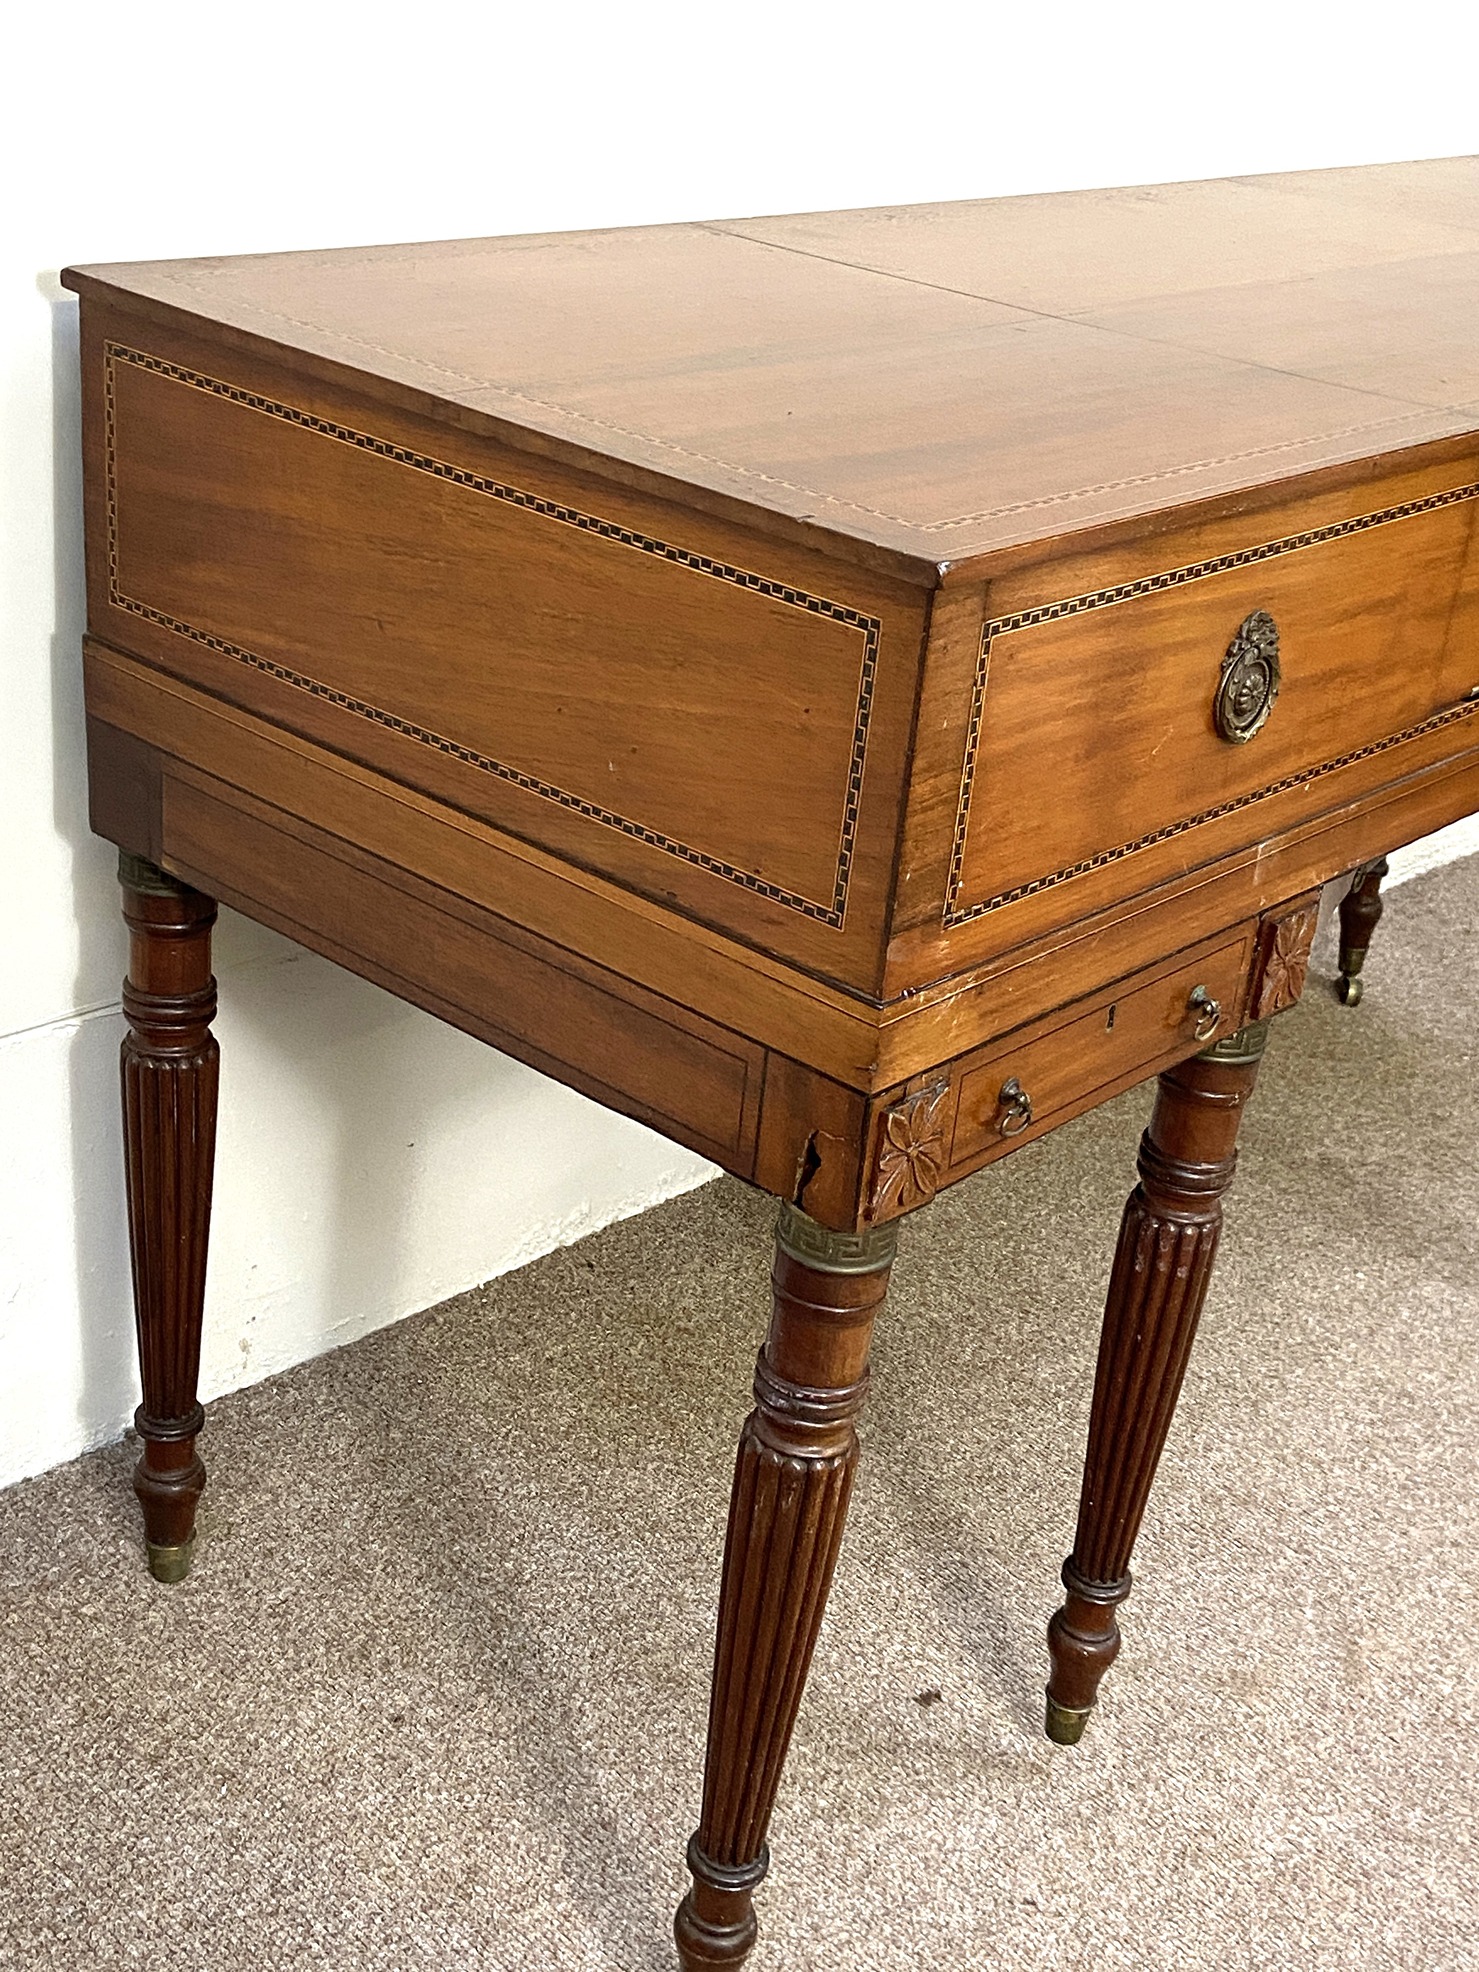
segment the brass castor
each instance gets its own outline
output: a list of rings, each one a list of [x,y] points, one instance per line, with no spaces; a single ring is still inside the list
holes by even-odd
[[[178,1545],[147,1544],[149,1573],[157,1582],[171,1584],[181,1582],[189,1575],[196,1540],[193,1534],[188,1541]]]
[[[1073,1745],[1080,1742],[1093,1707],[1072,1708],[1060,1704],[1049,1694],[1046,1701],[1045,1729],[1048,1738],[1056,1744]]]
[[[1382,882],[1389,870],[1385,859],[1379,859],[1355,871],[1349,891],[1339,906],[1340,925],[1339,978],[1336,983],[1337,997],[1343,1005],[1354,1007],[1360,1003],[1363,989],[1360,977],[1372,936],[1383,914]]]

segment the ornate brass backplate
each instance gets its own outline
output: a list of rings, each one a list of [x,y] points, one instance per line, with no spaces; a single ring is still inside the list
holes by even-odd
[[[1244,744],[1253,739],[1267,721],[1277,699],[1281,680],[1278,627],[1270,613],[1256,609],[1242,621],[1223,659],[1221,676],[1214,704],[1214,720],[1220,736],[1231,744]]]

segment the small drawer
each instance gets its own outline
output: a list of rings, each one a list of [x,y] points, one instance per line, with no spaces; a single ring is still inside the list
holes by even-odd
[[[1015,1138],[1034,1133],[1114,1089],[1139,1079],[1237,1029],[1253,948],[1251,929],[1235,939],[1125,982],[1117,997],[1099,996],[1092,1009],[1017,1044],[1005,1043],[975,1064],[962,1065],[948,1165],[953,1169],[1010,1147]]]

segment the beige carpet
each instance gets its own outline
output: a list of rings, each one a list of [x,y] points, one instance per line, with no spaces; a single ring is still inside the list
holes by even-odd
[[[1137,1091],[947,1195],[911,1227],[881,1342],[853,1521],[774,1831],[755,1972],[1029,1968],[1466,1968],[1478,1965],[1479,1236],[1476,1232],[1476,858],[1395,893],[1357,1012],[1333,1003],[1325,948],[1304,1005],[1279,1024],[1250,1121],[1219,1274],[1140,1550],[1122,1657],[1082,1747],[1058,1750],[1041,1736],[1042,1631],[1072,1520],[1102,1288],[1148,1092]],[[0,1965],[32,1969],[638,1972],[670,1966],[667,1931],[696,1802],[712,1614],[731,1456],[763,1315],[768,1203],[727,1180],[214,1407],[205,1449],[213,1473],[195,1578],[167,1591],[145,1577],[122,1445],[0,1495]]]

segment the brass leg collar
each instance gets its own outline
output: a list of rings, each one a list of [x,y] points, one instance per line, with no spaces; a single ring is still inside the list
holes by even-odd
[[[1216,1041],[1200,1052],[1199,1059],[1232,1064],[1253,1062],[1261,1059],[1266,1049],[1270,1023],[1268,1019],[1250,1023],[1237,1032]]]
[[[118,879],[121,885],[142,895],[173,896],[187,893],[189,887],[145,859],[127,851],[119,850]]]
[[[878,1272],[892,1263],[897,1248],[898,1222],[892,1222],[855,1232],[841,1232],[822,1226],[786,1200],[781,1202],[776,1231],[777,1244],[790,1258],[815,1271],[845,1274],[858,1274]]]

